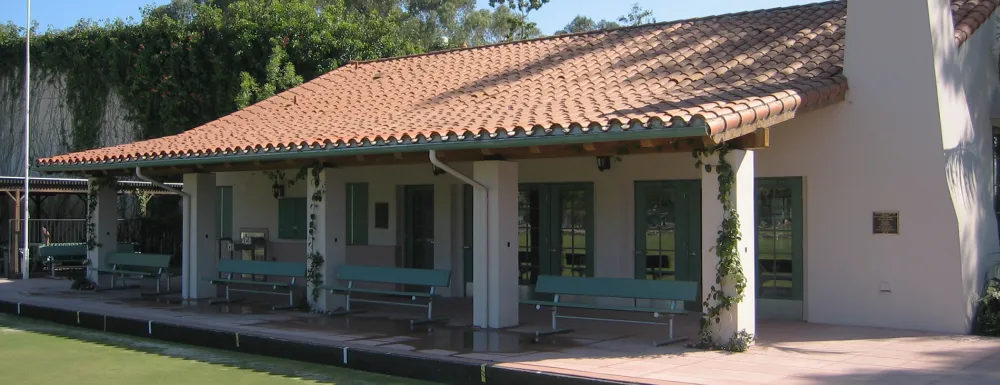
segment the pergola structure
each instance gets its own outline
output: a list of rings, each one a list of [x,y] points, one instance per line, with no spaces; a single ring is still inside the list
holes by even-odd
[[[88,179],[75,178],[31,177],[29,181],[28,198],[34,202],[36,209],[30,216],[40,218],[46,216],[41,204],[49,197],[57,195],[75,195],[85,202],[88,191]],[[20,250],[21,218],[22,209],[21,204],[24,191],[24,177],[16,176],[0,176],[0,188],[14,203],[14,218],[13,236],[10,241],[9,251]],[[142,193],[155,195],[170,194],[174,193],[161,187],[148,182],[140,181],[117,180],[117,194],[127,194]],[[6,253],[0,255],[0,265],[4,266],[4,271],[8,277],[21,269],[20,258],[7,257]],[[183,183],[165,183],[169,186],[178,189],[183,189]]]

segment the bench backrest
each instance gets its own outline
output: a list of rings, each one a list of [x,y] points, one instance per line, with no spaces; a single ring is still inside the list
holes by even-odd
[[[131,266],[157,268],[167,268],[169,267],[172,256],[168,254],[155,254],[137,253],[122,252],[109,254],[106,260],[106,265],[111,266],[115,265],[122,266]]]
[[[691,301],[698,301],[698,282],[685,281],[645,280],[619,278],[603,278],[573,277],[540,275],[535,288],[535,293],[573,295],[664,300]]]
[[[221,259],[219,263],[218,271],[222,273],[251,274],[255,275],[274,276],[305,277],[307,270],[306,263],[292,262],[260,261],[233,259]]]
[[[59,257],[74,256],[87,257],[87,245],[84,243],[62,243],[60,244],[54,244],[42,245],[38,247],[38,253],[40,257]],[[134,252],[134,245],[130,243],[118,243],[116,251],[120,253],[129,253]]]
[[[451,270],[441,270],[387,267],[351,265],[340,265],[337,269],[337,278],[340,280],[413,285],[437,287],[446,287],[450,286]]]

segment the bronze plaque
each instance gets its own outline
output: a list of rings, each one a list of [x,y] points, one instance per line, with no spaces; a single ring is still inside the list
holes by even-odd
[[[899,212],[873,212],[873,234],[882,234],[899,235]]]

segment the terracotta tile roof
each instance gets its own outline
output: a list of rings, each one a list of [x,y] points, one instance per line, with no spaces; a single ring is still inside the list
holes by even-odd
[[[958,45],[962,45],[981,25],[985,23],[1000,4],[1000,0],[951,0],[951,5],[953,20],[955,28],[955,40]]]
[[[322,156],[336,156],[338,149],[352,148],[396,151],[411,144],[482,142],[481,139],[632,131],[704,125],[711,135],[841,100],[848,87],[842,72],[846,18],[846,2],[829,2],[709,17],[605,31],[550,37],[518,42],[350,64],[245,109],[177,135],[39,160],[43,168],[64,165],[130,167],[133,161],[211,157],[282,152],[324,151]],[[956,21],[956,37],[970,34],[996,6],[989,0],[952,0]]]

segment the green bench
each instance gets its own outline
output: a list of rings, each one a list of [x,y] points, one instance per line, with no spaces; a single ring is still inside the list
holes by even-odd
[[[332,313],[332,315],[340,315],[363,312],[366,310],[351,310],[351,302],[370,303],[426,308],[426,319],[410,319],[410,325],[411,329],[418,324],[443,321],[447,318],[433,318],[433,300],[439,296],[435,291],[436,287],[449,287],[451,278],[451,271],[445,270],[348,265],[339,265],[336,271],[336,279],[347,283],[346,286],[336,285],[325,285],[320,288],[334,294],[346,295],[345,310]],[[427,291],[405,290],[369,289],[356,287],[356,283],[377,283],[425,287]],[[412,303],[355,298],[353,294],[370,294],[394,297],[408,297],[415,302],[418,298],[427,300],[423,303]]]
[[[244,299],[233,299],[229,293],[233,291],[263,294],[288,295],[288,305],[271,307],[275,310],[285,310],[295,308],[294,301],[294,292],[297,278],[305,278],[307,270],[306,263],[290,262],[262,261],[232,259],[219,260],[218,272],[224,274],[226,278],[208,278],[213,285],[221,285],[225,287],[225,298],[210,301],[211,304],[229,303],[241,301]],[[245,274],[252,275],[291,278],[287,281],[277,281],[269,282],[250,279],[237,279],[236,276]],[[233,284],[255,287],[269,287],[273,290],[260,290],[245,288],[232,288]]]
[[[86,269],[88,263],[87,246],[85,243],[58,243],[56,244],[39,245],[38,250],[38,255],[44,265],[47,265],[50,272],[50,277],[56,277],[57,266],[63,269]],[[118,243],[116,252],[123,253],[134,253],[134,245],[130,243]]]
[[[645,280],[614,278],[598,278],[555,276],[543,275],[538,277],[535,293],[553,295],[553,301],[531,300],[520,300],[522,304],[534,305],[537,310],[546,307],[552,308],[551,330],[535,331],[535,339],[537,343],[543,336],[571,332],[573,329],[559,329],[557,322],[558,318],[662,325],[665,324],[669,327],[668,340],[655,342],[653,346],[659,346],[687,339],[674,337],[673,322],[675,315],[690,313],[682,308],[685,301],[698,301],[698,283],[685,281]],[[667,317],[667,322],[641,321],[623,319],[586,317],[563,315],[558,313],[558,308],[569,308],[629,312],[652,313],[654,318]],[[643,299],[668,301],[668,306],[640,307],[605,305],[593,303],[565,302],[560,300],[560,296],[574,296]]]
[[[99,284],[99,276],[104,275],[110,275],[112,280],[110,289],[116,289],[116,284],[119,280],[122,284],[117,289],[137,288],[137,285],[126,285],[126,279],[154,279],[156,283],[156,295],[171,293],[170,276],[167,272],[172,258],[170,254],[153,254],[126,252],[119,252],[106,255],[102,264],[108,267],[93,266],[87,268],[97,273],[98,277],[97,287]],[[161,281],[166,278],[167,292],[161,291]]]

